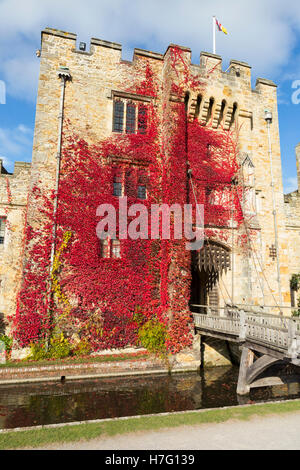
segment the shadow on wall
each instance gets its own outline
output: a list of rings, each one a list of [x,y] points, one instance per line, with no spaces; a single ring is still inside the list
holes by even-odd
[[[214,367],[218,366],[239,365],[241,353],[237,344],[222,340],[206,336],[201,336],[201,360],[202,368]]]

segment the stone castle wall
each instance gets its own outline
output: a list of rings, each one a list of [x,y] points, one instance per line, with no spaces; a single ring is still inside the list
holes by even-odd
[[[300,203],[300,143],[296,148],[297,179],[298,181],[298,190],[284,196],[284,200],[285,204],[286,224],[286,231],[288,235],[289,245],[288,243],[289,251],[289,271],[291,275],[300,273]],[[298,291],[298,298],[300,294]]]
[[[25,221],[30,175],[31,163],[17,162],[16,161],[13,174],[9,174],[3,167],[1,159],[0,162],[0,217],[6,220],[5,227],[4,244],[0,244],[0,315],[0,324],[2,316],[6,317],[15,313],[16,309],[16,299],[19,288],[22,275],[23,245]]]
[[[237,134],[241,162],[246,161],[245,169],[252,167],[251,179],[254,213],[250,214],[248,222],[252,230],[253,247],[252,254],[247,256],[240,247],[234,245],[234,266],[235,303],[252,303],[269,305],[280,304],[275,260],[270,255],[270,248],[275,244],[271,178],[267,126],[264,118],[266,109],[273,112],[273,120],[271,126],[272,155],[279,244],[280,271],[282,288],[282,301],[285,306],[290,306],[290,292],[289,283],[291,272],[300,271],[300,260],[294,254],[296,244],[291,247],[298,239],[300,230],[288,227],[286,213],[292,205],[284,204],[277,105],[277,89],[274,83],[265,79],[258,79],[255,88],[251,88],[251,67],[243,62],[231,60],[229,70],[223,71],[221,57],[203,52],[198,64],[191,64],[191,49],[181,48],[191,72],[201,78],[202,85],[197,92],[191,91],[188,111],[191,117],[196,116],[204,122],[211,110],[212,126],[217,129],[223,115],[222,124],[226,130],[230,128]],[[42,33],[41,61],[30,186],[39,185],[42,190],[53,189],[55,185],[56,159],[59,128],[59,111],[61,90],[58,74],[59,67],[67,67],[73,79],[66,84],[64,110],[64,116],[78,133],[91,143],[112,136],[113,108],[114,96],[133,98],[128,91],[137,78],[140,70],[145,70],[146,64],[150,64],[156,79],[164,86],[155,101],[159,115],[163,112],[163,94],[168,92],[173,73],[170,64],[170,47],[164,55],[135,48],[132,62],[122,60],[122,45],[92,38],[89,51],[79,51],[76,44],[77,35],[47,28]],[[23,228],[21,213],[25,205],[29,178],[29,167],[23,170],[23,180],[17,176],[9,177],[20,184],[22,201],[15,224],[17,226],[14,258],[20,266],[20,253],[19,242],[22,238]],[[220,285],[222,303],[229,300],[227,293],[232,291],[230,271],[223,279],[226,289]],[[13,298],[17,289],[16,274],[5,277],[11,278],[11,289],[5,289],[7,297]],[[5,314],[14,314],[14,300],[1,300]],[[36,223],[33,206],[29,204],[28,219],[29,223]],[[5,253],[5,267],[11,262],[12,251]],[[5,188],[1,185],[0,196],[5,197]],[[293,213],[297,225],[297,208]],[[291,231],[296,234],[291,238]]]
[[[213,115],[213,127],[217,127],[223,100],[227,101],[224,112],[224,127],[230,128],[234,109],[236,109],[236,120],[234,124],[239,134],[239,149],[241,155],[248,154],[255,167],[255,186],[258,221],[254,243],[256,249],[260,254],[260,264],[265,267],[265,280],[258,262],[254,256],[247,258],[236,248],[235,275],[236,291],[240,294],[235,300],[240,303],[253,301],[273,305],[275,296],[279,304],[276,262],[269,256],[270,248],[274,242],[274,228],[271,197],[272,197],[268,145],[267,127],[264,118],[265,109],[269,109],[274,114],[271,129],[275,191],[278,215],[279,244],[283,301],[289,304],[288,241],[285,231],[284,210],[277,107],[277,92],[275,83],[259,78],[253,91],[251,87],[251,67],[244,62],[231,61],[229,72],[223,72],[221,57],[202,52],[199,65],[191,65],[191,51],[187,48],[182,48],[183,57],[190,65],[191,72],[199,76],[203,84],[198,94],[194,92],[190,97],[189,106],[190,115],[196,112],[198,95],[202,95],[198,111],[199,119],[206,120],[210,98],[214,98]],[[158,80],[167,88],[174,75],[170,65],[170,47],[163,55],[135,49],[132,62],[121,61],[121,45],[95,39],[91,39],[90,52],[79,52],[76,47],[76,35],[48,29],[42,32],[41,71],[37,107],[36,128],[33,157],[33,182],[42,175],[43,184],[53,188],[55,173],[60,89],[57,71],[60,66],[68,67],[72,76],[72,81],[67,84],[65,100],[65,116],[72,124],[78,133],[95,142],[112,134],[113,105],[113,97],[115,93],[126,92],[137,76],[139,71],[149,62]],[[161,91],[156,101],[158,112],[162,112],[162,97]],[[228,275],[227,284],[230,291],[231,277]]]

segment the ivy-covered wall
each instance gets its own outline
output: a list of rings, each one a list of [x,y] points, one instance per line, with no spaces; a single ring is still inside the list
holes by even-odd
[[[76,50],[76,35],[46,28],[42,33],[41,67],[37,105],[36,126],[24,252],[24,272],[22,288],[19,293],[17,313],[11,312],[15,336],[22,346],[46,338],[57,324],[69,338],[78,335],[88,340],[95,350],[136,344],[141,326],[153,318],[167,328],[166,345],[169,352],[177,352],[192,344],[192,328],[189,307],[191,280],[191,252],[185,248],[186,239],[176,240],[173,233],[170,240],[120,240],[121,257],[106,258],[96,233],[97,222],[96,211],[99,204],[108,203],[118,207],[119,200],[114,194],[114,182],[126,181],[123,188],[129,203],[141,202],[137,196],[137,185],[140,180],[147,186],[147,199],[142,202],[149,208],[152,203],[179,204],[192,203],[195,218],[195,203],[203,204],[205,211],[205,239],[220,241],[230,248],[232,244],[232,224],[234,228],[235,303],[274,304],[277,286],[276,264],[270,255],[274,234],[268,154],[268,142],[264,114],[265,108],[272,108],[274,117],[272,130],[275,188],[278,198],[278,223],[283,299],[287,306],[290,301],[288,236],[285,231],[276,94],[276,86],[268,80],[258,79],[255,90],[251,90],[251,67],[243,62],[232,61],[229,72],[222,72],[222,58],[202,52],[199,66],[191,64],[191,50],[171,44],[164,55],[136,49],[132,62],[122,61],[120,44],[93,39],[89,51],[84,53]],[[50,255],[52,238],[60,89],[57,72],[59,67],[68,67],[72,78],[66,85],[62,155],[58,203],[55,267],[50,275]],[[137,126],[138,133],[113,132],[113,112],[116,99],[128,104],[145,105],[147,126]],[[220,287],[222,304],[232,300],[231,272],[227,272]],[[245,176],[244,162],[250,162],[253,173]]]

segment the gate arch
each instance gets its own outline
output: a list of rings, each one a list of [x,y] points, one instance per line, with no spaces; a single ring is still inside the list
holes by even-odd
[[[190,303],[194,305],[209,305],[213,314],[218,314],[219,300],[218,280],[223,273],[228,271],[231,267],[231,251],[229,247],[217,241],[206,241],[201,249],[192,253],[192,273],[191,296]],[[198,307],[196,311],[206,313],[206,309],[204,308]]]

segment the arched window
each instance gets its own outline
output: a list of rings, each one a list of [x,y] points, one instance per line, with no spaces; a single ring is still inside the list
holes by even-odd
[[[218,122],[218,126],[223,122],[225,113],[226,105],[226,100],[222,100],[221,108],[220,113],[219,119]]]
[[[190,92],[186,92],[185,95],[184,101],[185,105],[185,110],[187,114],[188,112],[188,107],[190,96]]]
[[[202,101],[202,95],[198,95],[197,97],[197,101],[195,111],[195,119],[198,119],[200,113],[200,109]]]
[[[206,121],[207,125],[209,123],[213,115],[214,98],[211,97],[209,101],[209,105],[208,110]]]
[[[235,123],[237,115],[238,105],[236,102],[233,105],[233,109],[231,119],[229,128],[231,128],[234,123]]]
[[[243,206],[244,214],[248,216],[254,216],[257,211],[256,197],[255,186],[255,168],[253,162],[249,154],[243,154],[242,166],[243,184],[244,193],[243,198]]]

